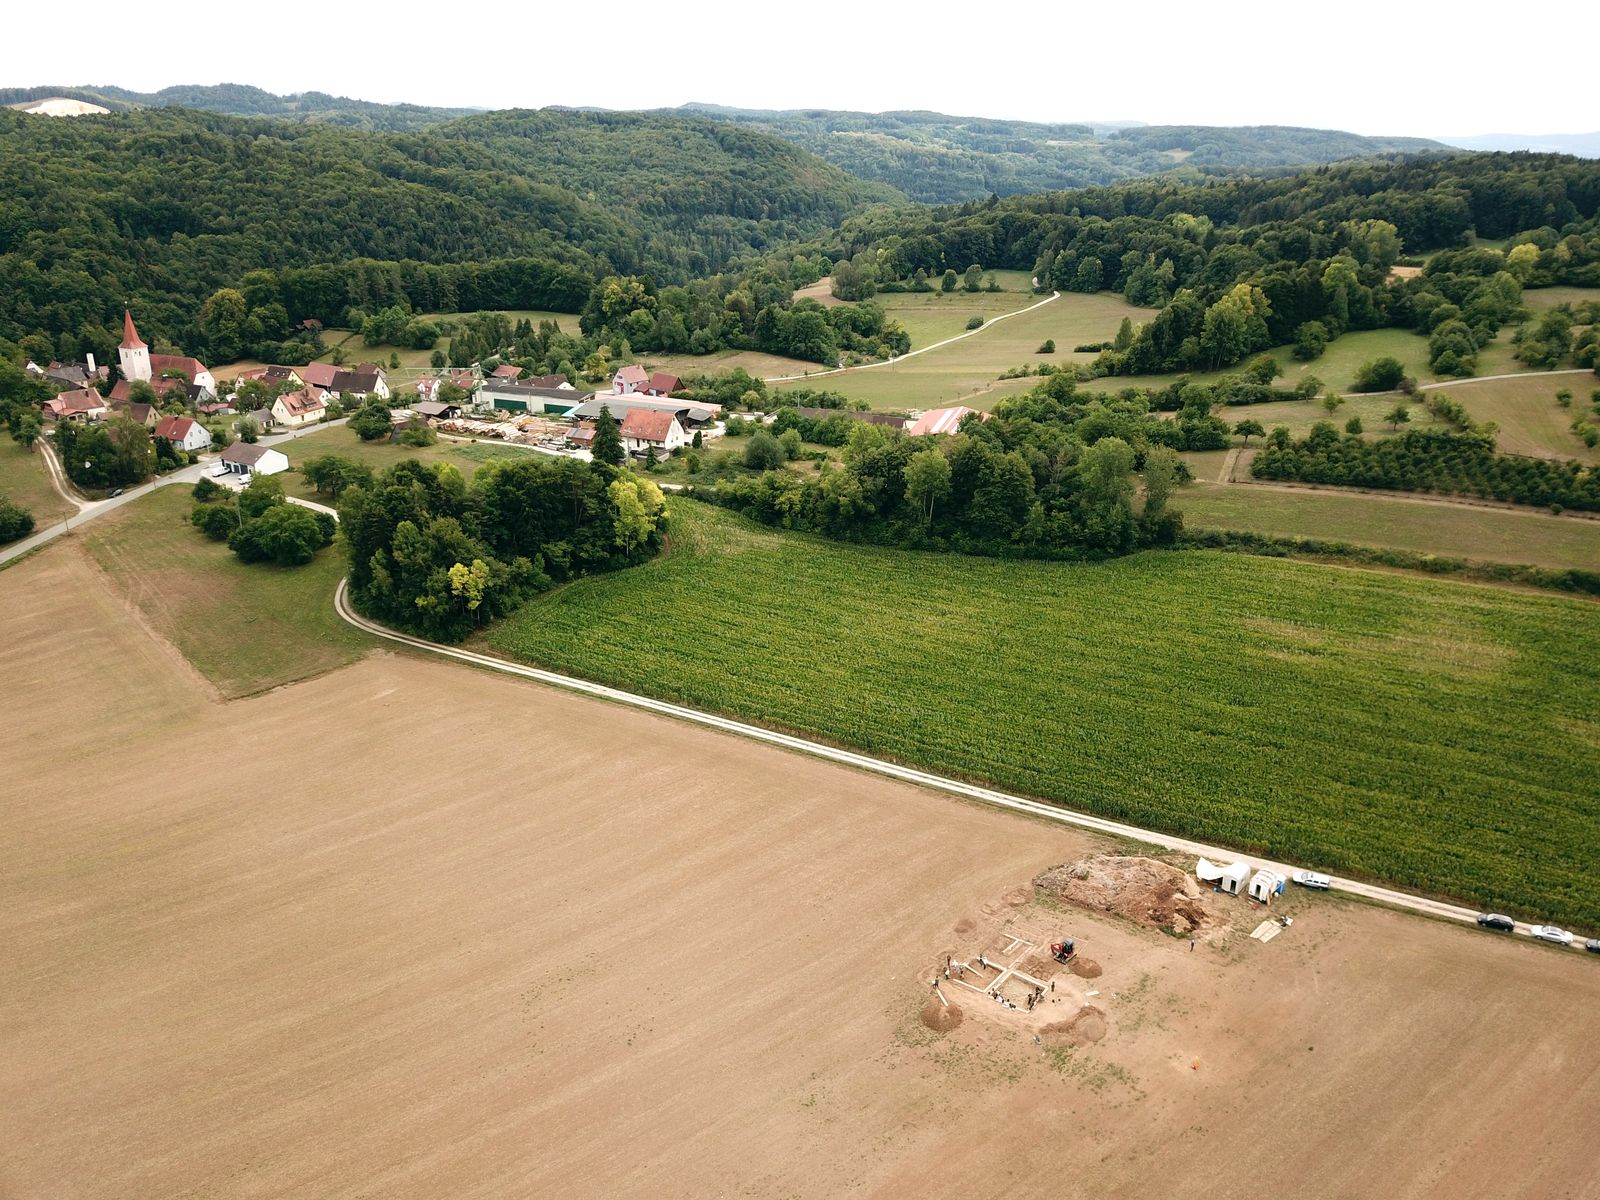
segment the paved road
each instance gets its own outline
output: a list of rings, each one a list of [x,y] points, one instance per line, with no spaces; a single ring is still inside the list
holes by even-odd
[[[942,776],[872,756],[745,723],[711,713],[403,634],[371,621],[356,613],[349,603],[346,582],[341,580],[334,599],[336,610],[345,621],[373,635],[448,658],[716,729],[986,804],[1112,836],[1130,839],[1227,864],[1241,857],[1235,851],[1113,821]],[[1475,924],[1478,911],[1370,883],[1333,876],[1333,889],[1387,905],[1461,923]],[[1251,857],[1250,863],[1290,876],[1301,867]],[[1531,937],[1529,925],[1518,923],[1516,934]]]
[[[177,484],[194,484],[215,461],[215,456],[205,456],[200,462],[125,491],[121,496],[100,500],[81,501],[64,489],[57,474],[58,466],[52,452],[41,443],[41,448],[47,454],[46,467],[55,486],[69,502],[78,505],[79,511],[62,521],[37,531],[29,537],[0,548],[0,564],[29,553],[87,521],[100,517],[161,487]],[[344,424],[348,418],[338,419],[297,430],[260,437],[259,444],[273,446],[313,433]]]
[[[854,372],[891,366],[970,337],[979,335],[1002,321],[1027,313],[1059,299],[1061,293],[1053,292],[1049,297],[1027,307],[990,318],[980,327],[908,352],[895,358],[848,367],[842,367],[794,375],[763,378],[764,383],[810,380],[843,373]]]

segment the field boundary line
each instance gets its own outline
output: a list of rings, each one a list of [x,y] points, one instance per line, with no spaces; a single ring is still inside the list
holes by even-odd
[[[336,611],[343,620],[374,636],[462,662],[706,727],[977,802],[1101,834],[1152,844],[1167,850],[1228,861],[1246,857],[1254,867],[1278,871],[1287,877],[1304,868],[1143,828],[948,777],[914,767],[671,702],[405,634],[363,617],[349,605],[347,578],[341,580],[333,598]],[[1477,910],[1382,886],[1331,875],[1336,891],[1413,912],[1466,924],[1476,924]],[[1517,921],[1515,933],[1531,937],[1529,925]],[[1582,950],[1581,938],[1573,945]]]
[[[816,372],[774,377],[764,377],[761,382],[770,383],[810,380],[850,372],[890,366],[982,333],[1000,322],[1035,310],[1060,298],[1061,293],[1055,290],[1049,297],[1028,306],[998,315],[985,321],[983,325],[890,359],[848,367],[838,367]]]

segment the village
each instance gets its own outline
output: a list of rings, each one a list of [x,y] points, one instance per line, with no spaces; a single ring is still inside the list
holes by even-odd
[[[109,366],[94,361],[26,363],[26,373],[59,390],[41,406],[45,422],[97,424],[118,416],[144,427],[160,449],[184,454],[189,461],[216,454],[218,476],[248,477],[288,470],[287,456],[256,443],[261,436],[302,430],[350,415],[373,400],[389,409],[393,437],[421,425],[446,438],[495,441],[587,461],[602,410],[617,421],[625,455],[650,465],[726,435],[724,412],[719,406],[695,400],[679,376],[632,363],[615,370],[608,390],[580,390],[564,375],[535,375],[511,362],[431,369],[407,384],[391,386],[388,372],[376,361],[344,366],[321,362],[248,367],[225,379],[191,355],[153,353],[140,334],[131,310],[126,310],[114,385]],[[973,408],[955,406],[902,416],[874,411],[796,407],[799,417],[814,420],[837,416],[918,436],[954,434]],[[771,424],[774,413],[751,413],[749,420]]]

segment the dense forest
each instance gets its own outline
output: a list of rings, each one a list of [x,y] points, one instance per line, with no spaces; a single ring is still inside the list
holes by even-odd
[[[402,103],[386,104],[334,96],[319,92],[279,95],[252,86],[226,83],[217,85],[178,85],[147,94],[107,85],[76,87],[41,87],[0,89],[0,106],[55,97],[82,100],[119,113],[141,108],[181,107],[235,116],[261,116],[387,132],[412,131],[474,112],[469,108],[441,108]]]
[[[1417,138],[1373,138],[1335,131],[1281,127],[1142,126],[1099,130],[1087,124],[1051,124],[957,116],[921,111],[874,113],[821,110],[749,110],[697,104],[668,111],[709,116],[784,138],[862,178],[890,184],[915,201],[935,204],[1099,185],[1181,169],[1191,176],[1201,171],[1304,166],[1375,155],[1446,150],[1439,143]]]
[[[1476,353],[1505,322],[1519,315],[1522,286],[1600,285],[1600,162],[1519,154],[1436,157],[1326,167],[1284,178],[1239,177],[1189,185],[1166,179],[936,209],[875,210],[850,219],[824,251],[876,283],[898,286],[970,264],[1031,271],[1040,288],[1122,292],[1131,303],[1161,310],[1128,344],[1105,352],[1095,367],[1100,374],[1138,374],[1231,366],[1268,347],[1293,343],[1302,358],[1314,359],[1345,330],[1398,326],[1429,334],[1431,362],[1438,374],[1472,374]],[[1411,279],[1391,280],[1391,268],[1405,256],[1447,248]],[[1508,250],[1470,245],[1478,238],[1509,239]]]
[[[417,309],[493,306],[573,307],[575,271],[590,285],[608,273],[648,273],[663,282],[683,282],[792,239],[820,236],[851,211],[894,194],[861,182],[775,138],[702,121],[586,114],[497,114],[460,120],[423,134],[369,133],[317,125],[226,117],[173,108],[58,121],[0,110],[0,280],[0,338],[47,333],[63,356],[110,350],[124,302],[137,306],[146,335],[196,351],[204,347],[197,321],[206,298],[257,270],[286,274],[320,267],[311,302],[286,289],[283,319],[291,326],[308,317],[342,325],[351,307],[368,312],[402,300]],[[514,290],[490,297],[477,278],[515,278]],[[414,263],[449,268],[431,274]]]

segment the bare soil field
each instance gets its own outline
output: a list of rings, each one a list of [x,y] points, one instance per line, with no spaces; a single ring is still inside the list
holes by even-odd
[[[1290,895],[1274,907],[1295,922],[1266,946],[1244,936],[1265,914],[1203,890],[1197,902],[1216,915],[1196,947],[1127,916],[1075,907],[1030,882],[1045,870],[1109,848],[1090,838],[673,722],[433,661],[383,655],[253,699],[214,703],[179,658],[140,628],[80,559],[54,548],[0,574],[7,717],[0,730],[0,1006],[0,1196],[67,1196],[1142,1196],[1213,1191],[1219,1178],[1334,1197],[1600,1196],[1589,1139],[1600,1118],[1600,1044],[1585,1023],[1600,994],[1595,961],[1318,896]],[[1031,1011],[963,997],[966,1019],[940,1034],[921,1019],[944,962],[1000,954],[1055,988]],[[1101,973],[1059,971],[1035,942],[1069,932]]]

